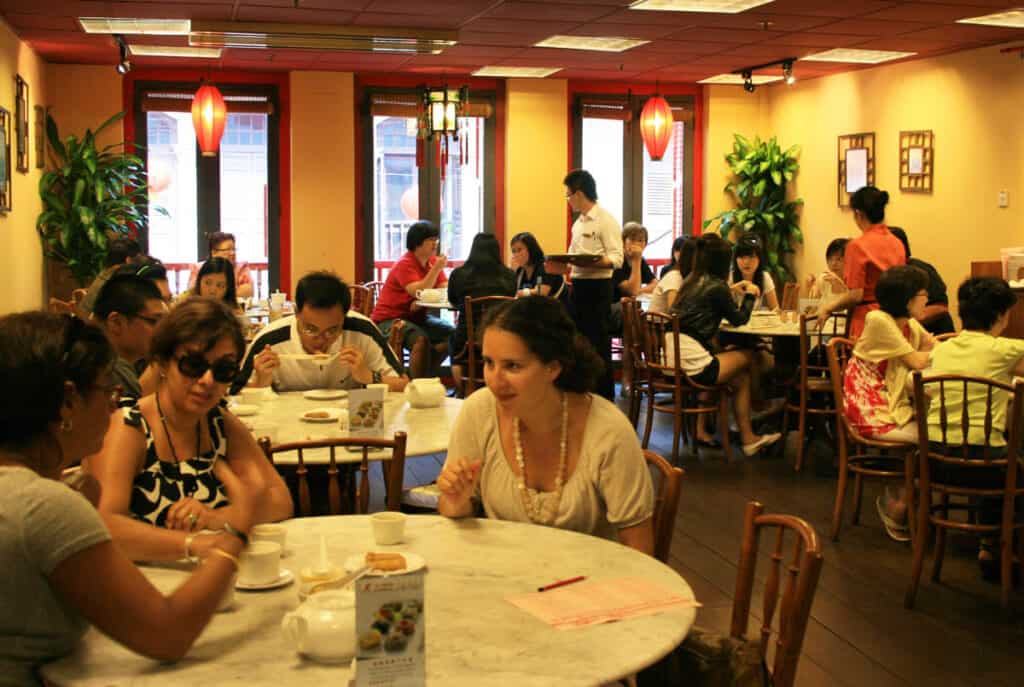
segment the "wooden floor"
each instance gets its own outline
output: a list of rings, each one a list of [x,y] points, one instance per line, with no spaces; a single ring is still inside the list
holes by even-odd
[[[1024,589],[1017,591],[1013,612],[1005,614],[999,606],[998,587],[981,581],[976,566],[976,545],[969,539],[950,539],[940,585],[930,582],[930,565],[926,565],[915,611],[904,610],[903,599],[910,572],[910,547],[887,539],[873,507],[881,487],[868,483],[860,526],[849,525],[849,507],[839,543],[827,539],[836,479],[816,476],[811,467],[796,475],[792,469],[793,435],[784,458],[724,460],[720,452],[711,452],[701,459],[683,458],[686,472],[672,550],[672,566],[689,582],[703,606],[696,622],[705,627],[727,632],[729,625],[744,506],[751,498],[761,501],[768,511],[797,515],[809,521],[823,540],[825,562],[814,603],[797,679],[798,687],[857,685],[1015,686],[1024,684]],[[444,457],[422,457],[407,460],[406,485],[433,481]],[[667,456],[671,449],[671,420],[666,416],[657,419],[651,448]],[[381,508],[379,482],[373,490],[376,507]]]

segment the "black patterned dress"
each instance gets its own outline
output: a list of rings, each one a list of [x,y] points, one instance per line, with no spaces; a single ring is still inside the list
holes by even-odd
[[[209,452],[175,463],[163,461],[158,458],[151,428],[137,405],[122,407],[125,424],[142,430],[147,442],[144,466],[141,471],[133,480],[130,507],[130,513],[132,517],[161,527],[165,525],[168,509],[175,503],[183,498],[190,497],[211,508],[219,508],[227,506],[229,502],[222,483],[214,474],[213,469],[218,459],[226,458],[227,446],[221,406],[215,407],[205,416],[213,446]]]

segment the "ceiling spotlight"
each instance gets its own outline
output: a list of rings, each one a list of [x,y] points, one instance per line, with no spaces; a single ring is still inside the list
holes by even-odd
[[[792,85],[796,82],[796,78],[793,72],[793,61],[787,61],[783,63],[783,74],[787,85]]]
[[[757,87],[753,84],[752,72],[748,70],[743,72],[741,76],[742,76],[744,82],[743,86],[745,91],[749,93],[753,93]]]
[[[114,34],[114,41],[118,44],[120,60],[116,66],[116,70],[119,74],[124,75],[130,71],[132,66],[128,58],[128,48],[123,36],[120,34]]]

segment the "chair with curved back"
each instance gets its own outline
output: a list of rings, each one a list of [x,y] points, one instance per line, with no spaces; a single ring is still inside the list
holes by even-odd
[[[853,351],[854,342],[848,338],[836,337],[827,342],[827,351],[835,405],[838,416],[839,471],[832,523],[831,539],[837,541],[841,526],[849,474],[854,474],[854,503],[853,524],[858,524],[861,508],[864,477],[876,477],[893,480],[902,479],[906,490],[908,513],[913,513],[914,494],[913,479],[915,445],[910,442],[887,441],[863,436],[851,426],[844,412],[843,375]],[[910,517],[909,522],[912,537],[915,527],[914,520]],[[868,453],[872,448],[882,453]]]
[[[484,296],[475,298],[466,296],[463,310],[466,320],[466,343],[465,347],[458,357],[466,361],[463,373],[464,390],[463,395],[468,398],[477,388],[485,385],[483,374],[481,358],[481,344],[478,340],[477,328],[487,310],[501,303],[514,300],[514,298],[506,296]]]
[[[406,323],[404,319],[394,319],[388,333],[387,341],[390,348],[399,361],[404,361],[404,353],[403,349],[404,331]]]
[[[622,356],[623,372],[623,386],[628,389],[629,405],[628,416],[635,427],[638,422],[641,402],[646,386],[646,374],[643,369],[643,342],[642,325],[639,318],[643,312],[635,298],[625,297],[621,299],[623,322],[623,352]]]
[[[652,519],[654,534],[654,556],[662,562],[668,564],[670,555],[672,539],[681,491],[681,480],[685,473],[681,468],[670,465],[661,455],[645,449],[643,453],[648,466],[658,472],[658,483],[655,487],[655,506]]]
[[[357,284],[350,284],[349,288],[351,296],[351,304],[350,309],[369,318],[375,303],[372,290],[365,285]]]
[[[806,521],[790,515],[764,514],[764,505],[755,501],[747,503],[733,606],[730,636],[744,640],[747,634],[756,568],[759,556],[759,539],[764,530],[775,529],[774,546],[769,555],[769,570],[765,581],[759,638],[762,654],[767,661],[772,634],[776,635],[774,660],[771,668],[772,684],[776,687],[792,687],[823,561],[822,551],[816,532]],[[792,553],[787,556],[786,533],[793,534]],[[772,627],[778,610],[778,630]]]
[[[385,282],[381,281],[372,281],[368,282],[364,282],[362,285],[371,291],[372,297],[372,301],[371,310],[380,296]]]

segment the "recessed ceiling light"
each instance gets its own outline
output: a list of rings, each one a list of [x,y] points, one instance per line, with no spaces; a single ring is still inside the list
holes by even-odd
[[[543,78],[562,70],[564,68],[558,67],[528,67],[502,66],[485,66],[473,72],[472,76],[489,77],[522,78]]]
[[[101,17],[79,17],[78,20],[82,28],[86,33],[99,34],[152,35],[187,35],[190,30],[191,22],[187,19],[152,19]]]
[[[705,84],[713,84],[744,85],[745,79],[741,74],[721,74],[698,81],[698,83]],[[783,76],[763,75],[752,75],[751,80],[754,85],[759,85],[782,81]]]
[[[553,35],[533,45],[539,47],[614,52],[621,52],[650,42],[651,41],[621,37],[591,36],[561,35]]]
[[[957,20],[958,23],[1017,28],[1024,28],[1024,8],[1015,8],[1001,12],[988,15]]]
[[[638,0],[630,5],[630,9],[639,10],[674,11],[726,13],[733,14],[742,12],[755,7],[767,4],[773,0]]]
[[[800,61],[816,61],[873,64],[909,57],[918,53],[912,52],[905,52],[838,48],[802,57]]]
[[[207,48],[179,46],[139,45],[131,44],[129,48],[132,55],[137,56],[162,57],[173,57],[194,58],[215,59],[220,58],[222,50],[218,48]]]

